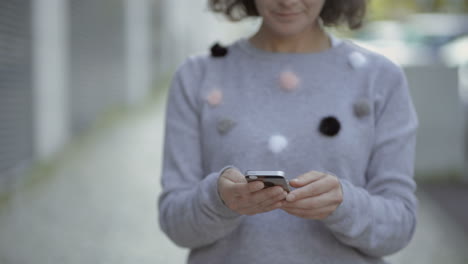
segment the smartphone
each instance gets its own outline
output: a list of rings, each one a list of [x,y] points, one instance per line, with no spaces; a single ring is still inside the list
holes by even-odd
[[[263,188],[267,188],[275,186],[281,186],[286,192],[290,192],[291,188],[287,180],[284,175],[284,171],[256,171],[250,170],[245,172],[245,177],[247,181],[247,182],[258,181],[262,181],[266,187]]]

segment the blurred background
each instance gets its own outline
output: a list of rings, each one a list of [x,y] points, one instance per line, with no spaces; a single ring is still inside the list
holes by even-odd
[[[156,199],[160,191],[159,181],[165,100],[169,82],[176,67],[190,54],[206,52],[215,41],[226,44],[253,33],[260,22],[254,19],[232,24],[209,12],[204,0],[0,0],[0,263],[183,263],[188,252],[172,244],[159,229],[157,221]],[[365,26],[355,33],[344,29],[332,30],[338,35],[383,54],[404,67],[420,121],[416,159],[416,175],[420,205],[418,226],[415,237],[407,248],[388,258],[393,263],[468,263],[468,130],[468,0],[371,0]]]

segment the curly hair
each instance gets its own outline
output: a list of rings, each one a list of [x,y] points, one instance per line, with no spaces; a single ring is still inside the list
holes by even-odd
[[[343,23],[346,23],[350,29],[356,29],[361,27],[364,16],[365,16],[367,4],[367,0],[326,0],[320,14],[321,18],[325,26],[337,26]],[[208,4],[211,10],[215,12],[224,14],[230,21],[239,21],[246,17],[251,17],[260,16],[256,8],[254,0],[208,0]]]

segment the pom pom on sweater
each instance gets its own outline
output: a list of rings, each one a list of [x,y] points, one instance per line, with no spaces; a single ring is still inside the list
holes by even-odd
[[[281,73],[280,78],[280,85],[283,90],[290,92],[296,90],[297,87],[300,81],[296,74],[290,71],[285,71]]]
[[[213,89],[207,97],[206,99],[209,105],[210,105],[213,107],[215,107],[222,103],[223,96],[222,92],[218,89]]]
[[[358,52],[352,52],[348,57],[350,65],[355,69],[358,69],[363,67],[367,64],[367,60],[366,58],[362,53]]]
[[[339,132],[341,128],[341,124],[340,123],[335,117],[331,116],[327,117],[325,117],[321,122],[319,127],[319,131],[324,135],[330,137],[336,136]]]
[[[270,137],[269,142],[269,148],[272,152],[276,154],[281,152],[287,147],[288,143],[288,141],[284,136],[280,135],[274,135]]]
[[[222,118],[224,119],[219,120],[217,126],[218,132],[222,135],[224,135],[228,133],[236,124],[235,122],[227,118]]]
[[[227,48],[222,46],[219,43],[215,43],[211,48],[211,56],[214,57],[223,57],[227,55],[228,51],[228,49]]]
[[[354,114],[359,118],[361,118],[370,114],[371,110],[369,103],[365,100],[359,100],[359,101],[355,103],[353,107],[354,109]]]

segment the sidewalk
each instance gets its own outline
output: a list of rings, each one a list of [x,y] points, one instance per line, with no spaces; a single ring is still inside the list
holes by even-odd
[[[156,104],[122,121],[111,129],[97,132],[87,138],[70,154],[65,157],[52,174],[33,184],[20,189],[6,202],[0,202],[0,264],[91,263],[184,263],[188,251],[174,246],[158,228],[156,212],[156,197],[160,191],[159,180],[163,125],[163,104]],[[419,223],[416,235],[409,247],[396,255],[390,257],[391,263],[446,263],[457,264],[468,263],[467,240],[452,221],[446,218],[424,193],[419,193],[420,202]]]

